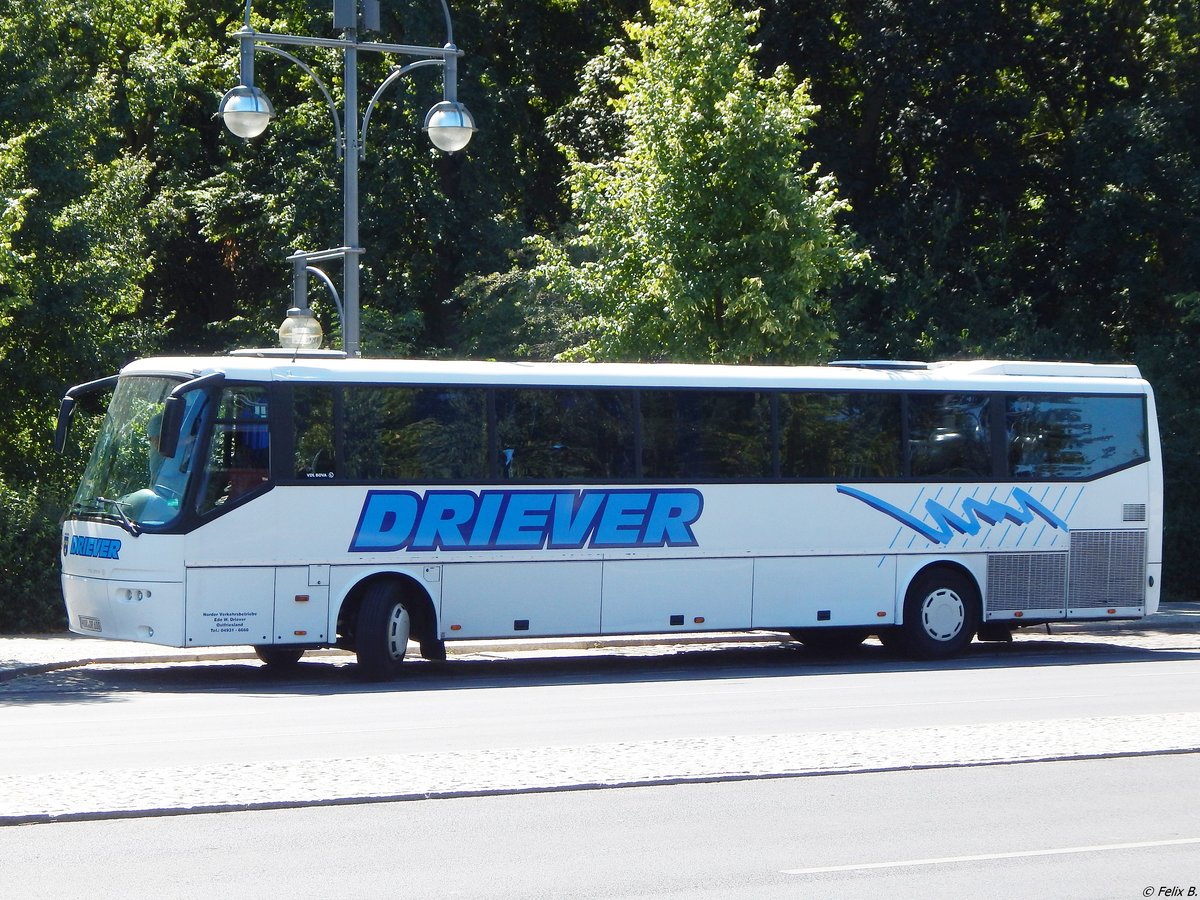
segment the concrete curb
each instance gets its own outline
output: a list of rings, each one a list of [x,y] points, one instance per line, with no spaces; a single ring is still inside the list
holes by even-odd
[[[448,648],[448,656],[493,652],[498,653],[538,652],[558,650],[581,651],[664,645],[691,645],[721,643],[776,643],[790,640],[789,636],[781,632],[723,633],[645,635],[599,639],[590,637],[549,639],[537,641],[461,641]],[[21,677],[95,665],[148,664],[258,660],[252,648],[224,650],[209,648],[196,652],[177,652],[172,648],[163,648],[163,652],[147,652],[139,654],[112,656],[82,656],[42,663],[0,663],[0,684]],[[321,648],[306,651],[305,659],[329,657],[353,660],[353,652],[332,648]],[[61,640],[65,643],[74,643],[75,636],[48,635],[27,638],[35,640]],[[89,641],[87,637],[78,637],[79,641]],[[0,649],[6,639],[0,637]]]
[[[691,736],[578,744],[504,746],[359,756],[241,760],[235,766],[219,759],[173,765],[0,775],[0,825],[140,815],[160,815],[536,793],[626,787],[971,767],[1074,760],[1195,754],[1200,748],[1200,713],[1165,713],[1127,716],[1099,716],[1024,723],[1017,728],[1012,721],[830,731]]]
[[[1084,753],[998,760],[864,767],[852,767],[788,771],[784,772],[681,776],[666,778],[638,779],[516,787],[507,787],[411,792],[392,794],[372,794],[312,800],[287,800],[122,810],[0,815],[0,827],[135,818],[214,814],[424,801],[638,788],[871,774],[1043,764],[1047,763],[1189,755],[1200,753],[1198,748],[1137,751],[1113,753]]]

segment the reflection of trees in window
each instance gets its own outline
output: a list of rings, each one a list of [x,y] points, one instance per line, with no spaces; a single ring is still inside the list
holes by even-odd
[[[766,479],[772,476],[771,448],[772,444],[770,404],[768,395],[750,391],[649,391],[641,391],[644,477],[651,479],[734,478]]]
[[[991,479],[993,471],[991,450],[989,397],[972,394],[918,394],[909,396],[909,440],[911,473],[912,477],[939,477]]]
[[[772,403],[777,397],[778,475],[787,480],[899,479],[906,450],[910,478],[990,480],[994,476],[992,428],[1005,412],[1011,476],[1022,479],[1088,477],[1147,458],[1144,398],[1138,396],[1080,397],[1056,395],[1007,396],[996,394],[871,391],[838,392],[595,388],[494,388],[494,432],[488,433],[488,389],[480,387],[402,387],[351,385],[295,386],[295,474],[297,478],[408,482],[465,482],[504,479],[547,481],[631,480],[638,477],[635,408],[641,411],[641,477],[647,480],[769,480],[774,477]],[[261,406],[242,391],[242,399],[223,398],[219,421],[237,422],[245,444],[248,412]],[[907,396],[907,449],[902,443],[902,396]],[[259,439],[265,454],[265,423]]]
[[[121,434],[122,440],[114,445],[114,450],[107,460],[109,467],[103,476],[105,481],[127,484],[145,483],[148,474],[152,482],[165,460],[157,451],[164,399],[147,403],[139,401],[131,405],[130,424],[124,427]]]
[[[853,480],[863,478],[897,477],[900,473],[900,403],[898,394],[846,393],[780,393],[780,441],[781,475],[786,478]]]
[[[297,386],[294,393],[295,449],[295,477],[310,479],[335,477],[335,461],[334,392],[332,388],[319,386]]]
[[[432,481],[479,480],[487,477],[486,444],[487,421],[484,390],[447,387],[427,388],[354,386],[345,388],[345,446],[347,477],[365,480]]]
[[[633,410],[632,393],[613,390],[514,389],[496,391],[497,433],[501,476],[505,478],[562,480],[581,479],[627,479],[635,476]]]
[[[178,382],[163,378],[129,378],[122,381],[115,392],[112,403],[75,500],[87,503],[97,496],[121,497],[148,486],[162,463],[162,458],[150,444],[151,420],[158,415],[160,420],[165,399]]]
[[[1009,467],[1012,477],[1030,479],[1092,477],[1147,458],[1144,401],[1140,396],[1110,397],[1080,397],[1061,395],[1030,395],[1009,398],[1007,405],[1007,426]]]

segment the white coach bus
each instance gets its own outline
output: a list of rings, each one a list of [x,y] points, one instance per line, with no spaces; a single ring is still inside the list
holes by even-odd
[[[816,367],[505,363],[346,359],[334,354],[242,353],[220,358],[153,358],[130,363],[119,375],[71,388],[63,402],[56,439],[61,450],[77,399],[108,388],[114,393],[62,534],[63,587],[71,630],[81,634],[183,647],[251,645],[268,664],[294,663],[306,649],[333,645],[354,649],[365,677],[390,678],[413,639],[427,658],[445,658],[445,642],[458,639],[779,629],[820,650],[850,647],[872,634],[914,658],[943,658],[959,653],[974,638],[1006,640],[1014,627],[1059,620],[1140,618],[1157,610],[1161,575],[1162,474],[1153,393],[1134,366],[1035,362],[853,363]]]

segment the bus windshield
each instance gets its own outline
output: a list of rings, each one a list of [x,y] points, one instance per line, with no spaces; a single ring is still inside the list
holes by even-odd
[[[206,396],[203,391],[188,392],[181,436],[174,457],[163,457],[158,448],[164,402],[180,380],[166,377],[137,376],[120,378],[71,508],[71,515],[112,520],[134,533],[146,526],[155,527],[168,526],[179,516],[189,480],[195,468],[193,456]]]

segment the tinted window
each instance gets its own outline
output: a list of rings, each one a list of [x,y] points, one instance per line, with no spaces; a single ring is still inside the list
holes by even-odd
[[[428,388],[345,386],[344,391],[344,434],[345,478],[372,481],[468,481],[485,479],[488,475],[486,393],[479,389],[444,387]]]
[[[296,386],[294,393],[295,451],[294,468],[295,476],[306,480],[331,479],[336,476],[335,421],[335,388],[323,386]]]
[[[269,438],[267,394],[264,388],[257,386],[226,387],[222,392],[214,423],[198,504],[200,512],[217,508],[265,485],[269,479]]]
[[[990,430],[990,399],[987,395],[965,394],[911,394],[908,404],[910,464],[911,475],[915,478],[990,480],[993,476]]]
[[[1031,395],[1007,398],[1007,428],[1009,468],[1011,477],[1030,480],[1091,477],[1147,459],[1148,455],[1144,398],[1136,396],[1084,397],[1058,395]]]
[[[643,435],[643,474],[646,479],[701,479],[705,478],[766,479],[772,477],[770,396],[758,392],[714,391],[642,391],[640,395]]]
[[[848,480],[897,477],[900,473],[901,432],[899,394],[850,393],[784,393],[780,395],[780,452],[781,474],[784,478]]]
[[[502,478],[561,480],[586,479],[630,479],[636,475],[632,393],[601,390],[534,389],[496,391],[497,442],[499,471]]]

